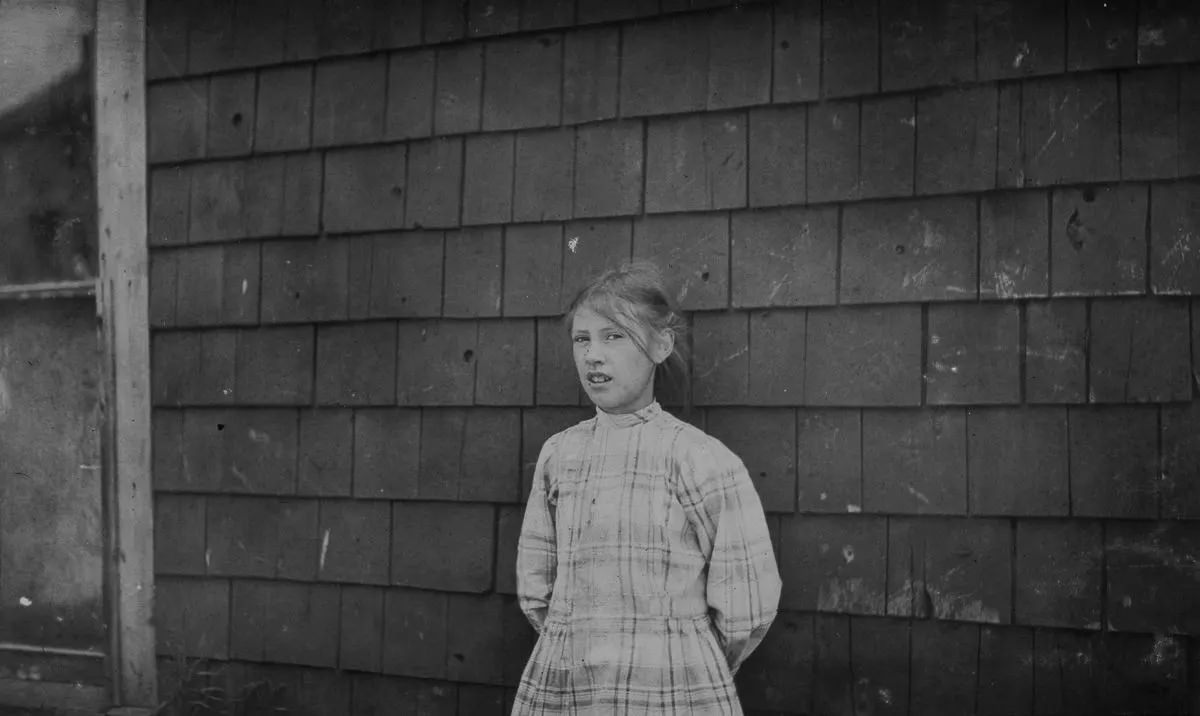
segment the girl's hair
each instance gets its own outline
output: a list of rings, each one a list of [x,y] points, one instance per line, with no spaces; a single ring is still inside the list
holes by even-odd
[[[639,260],[605,271],[580,290],[571,303],[563,318],[566,330],[571,331],[575,314],[581,308],[588,308],[624,329],[642,352],[649,356],[649,349],[635,327],[650,333],[670,332],[674,338],[674,348],[671,354],[655,368],[655,386],[672,385],[684,399],[685,407],[690,408],[690,393],[687,389],[687,364],[686,353],[687,323],[667,289],[662,273],[652,261]]]

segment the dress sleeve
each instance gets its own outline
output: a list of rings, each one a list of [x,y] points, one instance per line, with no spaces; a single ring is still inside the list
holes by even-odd
[[[551,438],[542,447],[533,476],[532,487],[524,515],[518,546],[516,564],[518,601],[522,610],[536,631],[541,632],[548,610],[557,571],[557,554],[555,524],[555,503],[556,490],[551,487],[550,463],[554,450],[555,439]]]
[[[776,616],[781,590],[781,582],[760,499],[742,460],[718,443],[691,445],[681,462],[683,493],[681,497],[708,562],[706,589],[710,615],[722,644],[730,669],[734,673],[761,642]]]

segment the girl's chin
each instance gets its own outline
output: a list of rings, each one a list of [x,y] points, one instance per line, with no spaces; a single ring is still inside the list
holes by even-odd
[[[623,402],[620,395],[612,383],[606,383],[597,385],[585,384],[585,392],[595,405],[602,409],[609,410],[619,407]]]
[[[617,395],[616,393],[607,394],[602,391],[588,391],[588,396],[594,406],[603,411],[610,414],[620,414],[634,412],[637,408],[637,402],[629,400],[627,397]]]
[[[621,402],[616,395],[609,389],[602,388],[598,389],[594,388],[590,388],[585,391],[588,397],[596,406],[607,410],[616,407]]]

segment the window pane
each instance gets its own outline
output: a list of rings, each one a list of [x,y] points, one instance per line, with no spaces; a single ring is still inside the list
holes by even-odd
[[[5,0],[0,3],[0,111],[0,259],[0,286],[90,279],[96,275],[96,219],[93,162],[91,50],[92,3],[79,0]]]
[[[0,640],[44,646],[103,649],[105,628],[103,597],[100,379],[101,362],[94,303],[84,299],[50,299],[31,301],[0,301]]]

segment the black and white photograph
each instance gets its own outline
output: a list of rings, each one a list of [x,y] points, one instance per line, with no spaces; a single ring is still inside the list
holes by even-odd
[[[0,716],[1200,716],[1200,0],[0,0]]]

